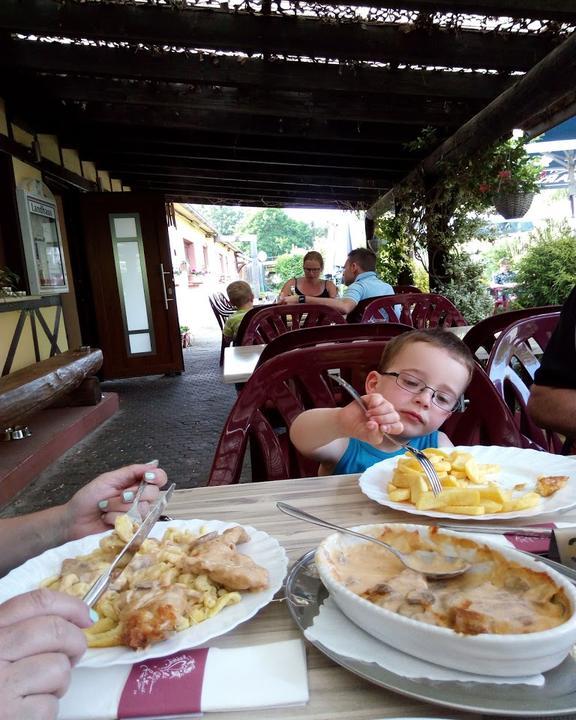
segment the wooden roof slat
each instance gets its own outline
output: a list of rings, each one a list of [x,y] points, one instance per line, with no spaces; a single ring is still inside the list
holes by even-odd
[[[506,16],[517,18],[547,19],[564,22],[573,22],[576,14],[576,10],[569,0],[464,0],[402,0],[369,0],[369,6],[376,8],[395,8],[428,13],[448,12],[452,13],[475,14],[486,16]],[[366,6],[366,0],[327,0],[326,5],[341,5]]]
[[[422,29],[384,25],[364,23],[327,23],[324,19],[233,13],[226,10],[188,9],[178,11],[168,6],[85,3],[60,3],[53,0],[3,0],[0,4],[0,28],[13,32],[38,35],[62,36],[122,42],[135,42],[203,48],[250,53],[309,55],[333,58],[442,66],[491,68],[505,70],[527,70],[553,49],[562,40],[550,35],[537,36],[523,33],[485,33],[473,30]]]
[[[0,68],[9,69],[16,66],[25,71],[66,73],[133,79],[221,85],[232,87],[253,86],[268,87],[280,90],[355,92],[361,87],[362,93],[375,94],[423,95],[429,97],[492,99],[515,81],[515,77],[470,73],[416,70],[392,70],[383,68],[354,65],[270,61],[248,58],[197,55],[165,51],[153,53],[140,49],[84,46],[23,40],[0,42]]]
[[[378,96],[367,97],[358,93],[341,94],[323,93],[275,92],[264,89],[250,92],[235,88],[214,88],[165,83],[139,83],[127,81],[93,78],[49,76],[45,75],[36,80],[44,93],[54,99],[100,104],[138,105],[182,111],[199,109],[222,111],[232,114],[249,114],[286,117],[385,122],[412,124],[429,124],[456,127],[483,107],[476,102],[468,103],[444,100],[431,100],[418,107],[410,98],[400,97]]]

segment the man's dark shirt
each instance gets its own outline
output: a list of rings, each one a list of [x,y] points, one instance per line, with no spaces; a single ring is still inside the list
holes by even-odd
[[[559,388],[576,389],[576,285],[564,304],[558,325],[553,333],[542,357],[540,368],[536,371],[534,382],[539,385]]]

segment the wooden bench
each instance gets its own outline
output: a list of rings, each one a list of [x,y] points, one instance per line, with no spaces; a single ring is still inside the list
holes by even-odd
[[[0,429],[20,424],[26,417],[39,410],[55,404],[80,404],[76,401],[66,402],[64,397],[75,391],[86,379],[90,380],[101,367],[103,360],[102,350],[97,349],[85,351],[81,350],[69,350],[26,367],[0,378]],[[82,404],[95,404],[86,399]]]

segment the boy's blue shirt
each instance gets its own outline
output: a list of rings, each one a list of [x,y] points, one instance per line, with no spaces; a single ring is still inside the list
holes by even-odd
[[[396,451],[387,452],[379,450],[368,443],[354,438],[350,438],[348,446],[332,472],[332,475],[356,473],[361,473],[369,467],[383,460],[406,453],[402,448]],[[427,435],[410,439],[407,444],[417,449],[422,449],[439,446],[439,431],[435,430]]]

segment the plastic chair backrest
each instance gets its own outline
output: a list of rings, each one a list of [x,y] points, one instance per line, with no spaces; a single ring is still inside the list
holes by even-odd
[[[358,323],[362,322],[362,318],[365,308],[372,302],[377,299],[390,297],[390,295],[386,296],[376,296],[364,299],[359,301],[355,307],[346,317],[346,321],[349,323]],[[391,320],[394,321],[394,318]]]
[[[224,297],[221,293],[216,293],[209,296],[209,302],[221,330],[223,329],[226,319],[232,315],[236,310],[227,300],[228,307],[226,307],[223,301]]]
[[[387,340],[414,328],[398,323],[384,323],[343,324],[319,326],[294,330],[283,334],[273,339],[264,349],[258,361],[257,366],[261,365],[271,358],[283,353],[294,349],[330,343],[364,341],[376,339]]]
[[[361,322],[373,322],[382,321],[382,311],[386,312],[390,321],[397,317],[399,322],[406,324],[418,329],[438,327],[450,327],[467,325],[465,318],[449,299],[442,295],[422,292],[391,295],[375,299],[364,308]],[[400,315],[397,314],[398,306],[401,306]]]
[[[478,357],[478,350],[484,350],[487,356],[490,354],[497,335],[503,330],[519,320],[547,313],[560,311],[561,306],[557,305],[551,306],[541,306],[504,312],[492,315],[480,321],[473,326],[462,339],[474,355]]]
[[[259,306],[257,312],[248,311],[242,321],[235,339],[235,345],[243,345],[266,344],[278,336],[296,329],[321,325],[344,324],[345,320],[341,313],[331,307],[308,303],[293,305],[270,305],[265,307]]]
[[[253,480],[274,480],[317,475],[318,463],[302,457],[289,442],[288,431],[293,421],[303,410],[315,407],[334,407],[346,404],[351,400],[328,376],[328,370],[338,369],[341,375],[362,393],[367,372],[376,368],[387,341],[374,339],[369,342],[336,343],[295,349],[273,357],[257,368],[238,396],[221,433],[207,485],[225,485],[239,482],[246,450],[250,441]],[[451,438],[457,444],[489,444],[515,446],[531,446],[523,440],[510,412],[483,370],[478,365],[467,393],[470,403],[464,413],[452,415],[446,424]]]
[[[540,365],[539,357],[545,349],[560,317],[560,312],[556,311],[518,320],[503,331],[494,343],[486,367],[486,371],[495,387],[512,412],[520,431],[543,449],[553,453],[562,453],[563,439],[554,432],[544,430],[535,425],[527,412],[527,404],[535,372]]]

